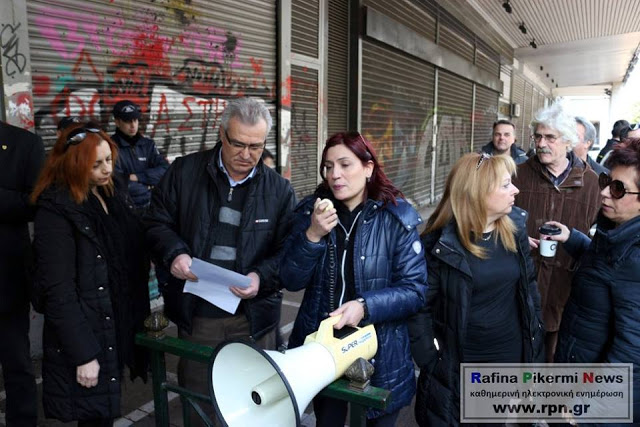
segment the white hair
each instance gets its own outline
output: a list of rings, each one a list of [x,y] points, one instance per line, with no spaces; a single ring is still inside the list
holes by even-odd
[[[264,102],[256,98],[246,97],[241,97],[229,101],[224,110],[221,116],[221,124],[224,129],[228,129],[228,126],[230,119],[235,118],[244,124],[252,126],[257,124],[260,119],[264,120],[267,126],[265,137],[268,135],[272,126],[272,118],[270,113]]]
[[[538,125],[542,125],[556,130],[564,140],[569,142],[572,148],[577,144],[579,140],[577,130],[576,121],[574,116],[567,112],[564,106],[561,102],[557,102],[547,107],[539,110],[535,114],[530,126],[532,133],[534,133]]]

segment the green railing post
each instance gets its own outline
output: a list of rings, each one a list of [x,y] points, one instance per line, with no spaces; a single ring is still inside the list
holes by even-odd
[[[167,392],[163,385],[166,381],[166,366],[164,352],[157,350],[151,350],[152,388],[153,386],[154,403],[156,422],[156,426],[169,426],[168,400]]]

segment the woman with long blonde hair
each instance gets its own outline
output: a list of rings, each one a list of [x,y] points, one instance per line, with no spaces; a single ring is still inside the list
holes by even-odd
[[[543,354],[541,350],[543,330],[540,318],[540,301],[526,231],[527,213],[514,206],[514,199],[519,190],[510,181],[517,167],[510,157],[471,153],[460,158],[449,174],[443,198],[430,218],[422,237],[428,268],[427,304],[410,322],[412,353],[420,369],[416,402],[416,419],[421,426],[453,425],[459,424],[460,378],[459,364],[465,362],[488,363],[519,363],[539,361]]]

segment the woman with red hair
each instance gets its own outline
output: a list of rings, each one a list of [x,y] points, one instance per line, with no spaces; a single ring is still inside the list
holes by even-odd
[[[374,324],[378,339],[378,349],[374,359],[375,372],[371,380],[372,385],[390,390],[393,398],[385,412],[370,410],[367,414],[369,426],[393,426],[402,407],[410,404],[415,391],[414,367],[409,350],[409,338],[406,319],[418,311],[425,302],[427,274],[422,248],[416,228],[422,219],[384,174],[371,144],[357,132],[337,133],[328,140],[322,154],[320,173],[323,179],[315,193],[302,201],[296,209],[291,233],[286,243],[280,273],[283,286],[290,291],[306,290],[289,342],[289,349],[302,345],[306,336],[317,329],[321,321],[328,316],[342,316],[334,328]],[[328,398],[314,398],[314,410],[318,426],[344,426],[347,409],[346,403]]]
[[[150,313],[147,284],[149,262],[145,255],[143,232],[131,210],[132,206],[120,197],[113,184],[112,173],[117,154],[117,147],[103,131],[88,125],[77,124],[64,130],[50,153],[32,196],[38,208],[35,218],[35,246],[37,270],[33,296],[34,306],[44,313],[43,352],[43,401],[45,416],[66,422],[77,420],[79,426],[111,426],[120,413],[120,385],[124,367],[128,366],[132,379],[139,375],[146,380],[146,355],[134,346],[134,334],[142,329],[144,318]]]

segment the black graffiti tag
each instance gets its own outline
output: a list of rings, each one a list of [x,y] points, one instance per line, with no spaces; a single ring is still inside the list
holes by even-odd
[[[16,32],[20,27],[20,23],[14,26],[9,24],[4,24],[2,30],[0,33],[0,50],[2,50],[2,56],[6,58],[5,69],[7,75],[13,78],[16,73],[22,73],[26,66],[26,57],[19,50],[19,39]]]

